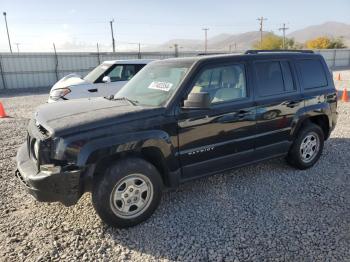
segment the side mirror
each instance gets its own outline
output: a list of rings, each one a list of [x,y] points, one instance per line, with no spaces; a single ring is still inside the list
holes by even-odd
[[[211,100],[210,102],[210,97],[209,93],[205,92],[200,92],[196,93],[190,93],[187,98],[184,102],[184,104],[183,108],[188,109],[208,109],[210,106]]]
[[[104,76],[102,80],[102,82],[106,83],[110,83],[111,81],[110,77],[108,76]]]

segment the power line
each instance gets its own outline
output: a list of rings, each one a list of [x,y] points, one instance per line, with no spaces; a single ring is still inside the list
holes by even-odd
[[[256,19],[259,21],[260,29],[259,28],[260,34],[260,48],[262,48],[263,34],[263,24],[265,20],[266,22],[267,18],[265,18],[262,16]]]
[[[205,49],[204,47],[205,51],[206,54],[207,52],[207,41],[208,43],[207,38],[207,30],[208,32],[209,28],[202,28],[202,29],[205,33],[205,40],[204,45]]]
[[[290,29],[286,27],[285,23],[283,23],[283,27],[279,28],[280,31],[283,31],[283,49],[286,49],[286,44],[285,46],[286,42],[286,30]]]
[[[115,51],[115,42],[113,28],[114,19],[110,21],[111,34],[112,40],[113,54]]]

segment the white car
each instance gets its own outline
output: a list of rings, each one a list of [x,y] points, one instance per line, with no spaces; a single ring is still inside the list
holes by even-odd
[[[96,97],[114,95],[139,71],[147,64],[154,60],[147,60],[139,59],[137,60],[123,60],[105,61],[89,73],[83,78],[76,74],[71,74],[66,76],[61,79],[51,88],[48,103],[79,98]]]

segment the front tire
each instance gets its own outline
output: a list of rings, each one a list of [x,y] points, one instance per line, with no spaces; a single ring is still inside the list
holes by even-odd
[[[160,201],[162,189],[162,182],[161,177],[157,169],[150,163],[140,158],[133,157],[119,160],[106,169],[105,173],[100,175],[96,180],[92,194],[92,199],[93,205],[97,213],[106,224],[122,228],[134,226],[148,219],[153,213],[157,207]]]
[[[321,155],[323,150],[324,142],[324,134],[322,129],[318,126],[312,123],[308,123],[300,130],[288,154],[287,159],[288,163],[293,166],[297,168],[302,170],[307,169],[313,166],[317,162]]]

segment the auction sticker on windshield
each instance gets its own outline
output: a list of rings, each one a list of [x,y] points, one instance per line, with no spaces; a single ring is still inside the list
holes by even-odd
[[[167,92],[172,88],[173,84],[168,82],[153,81],[148,87],[148,88],[158,90],[165,91]]]

